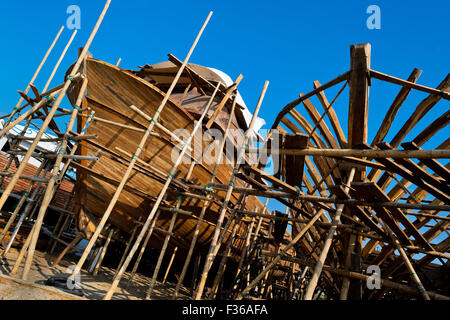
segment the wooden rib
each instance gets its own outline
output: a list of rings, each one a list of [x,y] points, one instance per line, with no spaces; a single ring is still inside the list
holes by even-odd
[[[341,148],[346,148],[348,147],[347,140],[341,126],[339,122],[339,120],[332,106],[331,108],[326,97],[324,91],[321,91],[317,93],[317,96],[328,116],[334,131],[337,139]],[[318,89],[321,85],[318,81],[314,81],[314,89]]]
[[[432,170],[446,181],[450,181],[450,171],[444,166],[434,159],[422,159],[422,163]],[[414,142],[411,142],[407,143],[402,143],[402,147],[407,150],[421,150],[421,148],[417,146]]]
[[[411,87],[403,87],[399,92],[388,110],[371,144],[373,146],[380,142],[384,140],[400,108],[410,93],[412,89]],[[415,83],[421,75],[422,71],[416,68],[412,72],[408,78],[409,82]]]
[[[434,249],[417,229],[399,208],[391,207],[387,209],[392,215],[396,219],[403,225],[410,235],[412,235],[425,249],[434,251]],[[370,195],[368,197],[372,198],[379,201],[390,201],[390,199],[376,184],[372,183],[353,183],[352,188],[355,184],[359,188],[365,189],[365,192]]]
[[[419,104],[414,112],[395,136],[390,143],[393,148],[397,148],[401,142],[415,125],[425,116],[428,111],[429,111],[440,101],[441,97],[440,95],[432,94],[426,98]],[[447,92],[450,87],[450,74],[448,74],[446,78],[438,85],[437,90]]]

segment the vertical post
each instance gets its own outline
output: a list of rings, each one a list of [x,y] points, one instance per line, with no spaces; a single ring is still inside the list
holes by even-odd
[[[350,76],[349,87],[350,87],[348,127],[348,139],[349,147],[352,148],[356,145],[367,142],[368,123],[368,110],[369,88],[370,78],[369,74],[370,66],[370,60],[371,46],[368,42],[364,44],[355,44],[350,47],[351,61]],[[363,181],[362,180],[365,176],[365,169],[361,170],[358,169],[357,173],[355,175],[355,182]]]
[[[358,145],[363,143],[367,143],[368,128],[369,96],[369,87],[371,83],[370,73],[369,75],[371,60],[371,46],[368,42],[363,44],[355,44],[350,47],[350,59],[349,102],[348,135],[348,144],[349,148],[353,148]],[[352,279],[350,284],[352,288],[350,291],[354,299],[361,299],[361,281]],[[355,241],[353,258],[360,258],[362,245],[362,237],[358,236]],[[366,173],[366,166],[356,171],[354,178],[355,182],[365,181]],[[360,272],[360,267],[351,263],[352,270]],[[346,235],[347,242],[350,246],[350,235]],[[350,281],[350,278],[343,282]],[[359,286],[359,290],[356,288]]]

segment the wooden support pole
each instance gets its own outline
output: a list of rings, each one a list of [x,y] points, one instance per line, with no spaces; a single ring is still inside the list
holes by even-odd
[[[55,186],[58,182],[58,173],[60,170],[60,166],[68,144],[69,132],[73,128],[78,112],[78,106],[73,111],[63,140],[58,152],[50,177],[35,224],[38,227],[34,230],[28,251],[28,253],[23,272],[22,279],[27,280],[29,270],[30,270],[35,248],[43,221],[45,215],[52,199],[55,193]],[[76,106],[80,105],[86,90],[88,81],[85,77],[81,86],[80,92],[76,101]],[[44,123],[52,119],[54,113],[61,102],[63,97],[62,95],[65,91],[63,90],[49,113],[47,118]],[[71,82],[70,77],[66,82],[66,90],[68,89]],[[25,164],[29,161],[25,159],[30,154],[30,149],[24,159]],[[81,60],[79,60],[79,65],[81,65]],[[73,74],[77,70],[72,70]],[[36,139],[33,144],[38,142]],[[38,139],[39,134],[35,137]],[[90,39],[92,42],[92,34]],[[24,164],[24,162],[20,165]]]
[[[395,246],[399,252],[408,270],[413,281],[424,299],[425,300],[431,300],[429,295],[426,290],[422,284],[422,283],[414,269],[406,253],[398,240],[395,236],[392,230],[383,222],[382,221],[383,226],[391,238]]]
[[[207,129],[210,129],[212,125],[217,117],[219,113],[225,105],[232,94],[236,89],[243,77],[241,73],[233,84],[228,88],[226,93],[222,100],[219,104],[214,112],[214,113],[207,123],[206,126]],[[231,113],[230,116],[232,116]]]
[[[25,203],[28,196],[34,184],[34,181],[30,181],[30,182],[19,201],[14,210],[2,232],[0,235],[0,243],[1,243],[15,220],[24,203]],[[46,161],[42,161],[38,169],[36,170],[35,177],[39,177],[43,168],[44,168]]]
[[[73,273],[71,277],[74,279],[75,275],[79,273],[83,264],[87,257],[89,251],[97,239],[116,204],[123,189],[134,167],[134,166],[142,151],[144,146],[156,123],[180,77],[192,54],[212,14],[211,11],[196,38],[182,65],[178,71],[168,91],[165,95],[153,118],[153,120],[148,127],[137,148],[135,154],[131,160],[123,177],[113,196],[111,201],[101,219],[94,233],[77,265],[74,269]],[[156,202],[151,213],[148,218],[136,242],[138,244],[147,230],[150,221],[156,212],[162,197],[158,197],[160,200]],[[113,284],[104,299],[110,299],[114,291],[118,284],[118,281],[114,281]],[[133,255],[136,249],[134,245],[129,255]],[[127,266],[129,262],[127,258],[125,265]],[[121,276],[121,271],[118,275],[119,281]],[[173,178],[168,179],[169,183]],[[161,192],[160,195],[164,193],[166,192]]]
[[[285,246],[283,250],[273,259],[271,263],[269,263],[259,275],[238,295],[236,299],[240,300],[245,297],[254,286],[274,267],[291,248],[295,246],[295,245],[306,233],[323,214],[325,210],[321,209],[310,221],[294,238],[289,244]]]
[[[430,159],[450,158],[450,150],[446,149],[422,150],[376,150],[366,149],[362,150],[358,149],[298,149],[262,150],[250,147],[249,152],[254,153],[264,152],[271,155],[280,154],[288,155],[309,156],[335,157],[380,158],[407,158]]]
[[[351,259],[355,244],[356,239],[356,235],[354,234],[350,234],[348,243],[347,248],[345,259],[345,269],[349,271],[351,264]],[[343,282],[341,288],[340,296],[340,300],[347,300],[348,293],[350,286],[350,280],[348,277],[344,277]]]
[[[77,245],[80,240],[81,240],[83,236],[80,233],[76,235],[76,236],[66,247],[60,254],[53,262],[51,266],[53,268],[55,268],[70,249]],[[30,255],[30,253],[28,253],[27,258],[27,260]]]
[[[178,215],[176,211],[175,211],[171,219],[168,231],[169,233],[165,238],[155,269],[150,283],[149,289],[146,296],[146,299],[150,299],[162,262],[167,248],[170,240],[170,236],[173,231],[176,221]],[[199,120],[200,125],[207,114],[217,93],[221,83],[218,83],[205,108]],[[186,180],[190,180],[193,169],[195,165],[200,159],[196,159],[191,162],[190,170],[189,169],[185,178]],[[183,201],[183,197],[179,197],[176,205],[175,210],[179,210]],[[191,136],[195,136],[197,126],[191,134]]]
[[[122,266],[125,259],[127,255],[132,242],[139,227],[142,217],[139,217],[139,218],[138,222],[136,222],[131,235],[128,241],[127,242],[126,247],[124,251],[122,256],[115,273],[113,278],[117,277],[119,271]]]
[[[370,275],[367,275],[356,272],[341,269],[337,269],[328,265],[324,265],[322,270],[338,275],[345,277],[349,277],[355,279],[366,281],[370,279]],[[421,295],[417,288],[402,284],[386,279],[381,279],[381,286],[387,288],[393,289],[410,294],[417,295]],[[311,262],[304,259],[296,258],[289,256],[284,256],[282,260],[286,261],[290,261],[296,263],[300,265],[312,267],[315,264]],[[450,297],[445,296],[429,291],[428,290],[428,294],[434,299],[439,300],[450,300]],[[272,253],[263,251],[263,255],[274,256]]]
[[[159,217],[161,210],[159,210],[155,215],[155,216],[149,229],[147,232],[146,238],[141,246],[140,251],[137,258],[132,270],[132,271],[128,279],[127,289],[131,283],[139,266],[139,265],[151,236],[155,227],[156,222]]]
[[[168,265],[166,269],[166,270],[162,283],[163,286],[165,283],[170,270],[174,259],[176,255],[176,253],[178,249],[178,247],[175,247],[174,249]]]
[[[307,288],[305,293],[304,300],[311,300],[313,296],[315,290],[324,264],[330,248],[332,243],[337,224],[340,222],[340,217],[342,213],[344,208],[344,204],[339,204],[332,222],[333,225],[330,228],[328,232],[327,237],[324,243],[324,246],[319,257],[319,259],[314,269],[314,271]],[[352,181],[354,177],[356,170],[354,167],[350,172],[347,181],[346,185],[344,189],[347,194],[349,189]]]
[[[178,293],[185,276],[193,253],[197,240],[202,222],[207,209],[212,199],[212,198],[209,194],[203,205],[200,215],[194,231],[193,237],[191,241],[190,247],[181,273],[179,278],[172,298],[175,299],[178,297]],[[217,156],[215,160],[215,166],[212,174],[209,180],[209,184],[210,183],[215,181],[219,166],[222,160],[224,152],[223,152],[229,132],[235,109],[236,105],[236,98],[235,96],[230,112],[230,116],[225,130],[224,137],[219,148],[220,152]]]
[[[46,92],[54,76],[59,68],[59,67],[67,52],[76,35],[78,31],[76,28],[73,33],[60,56],[53,70],[44,87],[42,90],[42,92]]]
[[[221,226],[225,216],[228,207],[228,203],[231,197],[234,187],[236,176],[238,172],[239,166],[242,160],[245,155],[245,150],[250,138],[250,135],[253,129],[254,123],[256,122],[257,116],[266,92],[269,83],[267,80],[265,83],[258,102],[254,112],[248,129],[245,136],[244,141],[240,148],[237,159],[235,167],[233,169],[232,175],[230,181],[223,205],[220,211],[215,230],[212,238],[210,247],[206,259],[198,287],[196,292],[195,299],[197,300],[201,299],[206,281],[206,279],[215,257],[215,252],[219,246],[218,241]]]
[[[46,61],[48,57],[52,51],[61,34],[64,29],[64,26],[62,26],[55,37],[52,43],[47,51],[45,55],[30,81],[25,90],[24,93],[27,94],[41,70]],[[5,127],[7,127],[15,114],[18,110],[20,106],[23,101],[23,97],[21,97],[9,117],[5,125]],[[3,136],[3,132],[2,134],[1,132],[0,137]]]
[[[113,234],[114,233],[114,229],[111,227],[101,253],[99,258],[94,269],[93,274],[95,276],[97,276],[108,248],[110,242]]]

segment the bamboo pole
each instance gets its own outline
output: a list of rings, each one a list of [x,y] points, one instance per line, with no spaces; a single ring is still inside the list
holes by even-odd
[[[47,98],[43,99],[37,103],[30,109],[26,112],[21,115],[13,121],[8,124],[8,123],[5,124],[2,130],[0,130],[0,137],[2,137],[13,128],[18,124],[28,117],[32,115],[35,112],[49,103],[54,101],[54,96],[50,95]]]
[[[58,220],[52,232],[53,237],[48,247],[47,252],[52,253],[60,237],[66,226],[65,222],[67,218],[71,216],[71,215],[63,213],[60,213]],[[69,206],[74,198],[75,194],[75,188],[73,188],[71,193],[68,198],[65,204],[63,209],[65,210],[69,209]],[[64,223],[63,221],[64,218]]]
[[[350,236],[345,259],[345,269],[349,271],[351,264],[351,257],[354,250],[355,243],[356,239],[356,235],[355,234],[351,234]],[[340,293],[340,300],[347,300],[349,288],[350,286],[350,280],[348,277],[344,277]]]
[[[237,300],[240,300],[245,297],[252,288],[277,264],[287,252],[291,248],[293,247],[324,213],[322,208],[310,221],[296,236],[272,261],[242,292],[238,295]]]
[[[228,239],[224,252],[227,253],[223,255],[219,265],[218,271],[214,280],[213,285],[211,289],[210,298],[213,299],[216,297],[218,290],[226,268],[226,264],[229,257],[231,256],[232,248],[231,248],[233,241],[235,241],[236,234],[240,228],[238,222],[236,221],[231,234]],[[247,253],[247,250],[250,243],[250,238],[254,222],[254,217],[251,222],[248,226],[246,238],[244,247],[241,253],[240,259],[239,260],[237,272],[239,272],[242,266],[243,261]]]
[[[53,262],[51,266],[53,268],[54,268],[58,265],[61,260],[67,253],[70,249],[77,245],[78,242],[82,239],[82,235],[81,234],[77,234],[76,236],[66,247]],[[30,253],[28,253],[27,258],[30,257]]]
[[[79,106],[83,99],[87,86],[88,81],[86,77],[83,81],[79,94],[77,98],[75,107],[71,116],[70,120],[57,156],[51,174],[43,199],[35,224],[38,227],[33,232],[31,241],[28,249],[28,253],[23,272],[22,279],[26,281],[29,272],[34,254],[35,248],[43,221],[47,209],[55,193],[55,184],[60,182],[57,180],[58,174],[65,150],[67,148],[69,136],[69,131],[73,129],[78,112]],[[62,92],[58,98],[58,99],[50,112],[46,121],[51,119],[52,114],[56,109],[58,105],[58,101],[61,102],[62,98]],[[70,79],[65,83],[70,85]],[[93,38],[91,34],[90,41]],[[75,69],[71,72],[74,73]],[[81,60],[79,60],[79,61],[81,65]],[[89,40],[88,45],[89,47]]]
[[[112,236],[114,232],[114,228],[113,230],[112,226],[108,234],[106,241],[104,245],[100,256],[98,260],[94,269],[93,274],[95,276],[97,276],[100,268],[102,264],[104,258],[106,254],[107,249],[111,240]]]
[[[261,227],[263,219],[263,217],[258,214],[259,215],[255,217],[259,217],[257,225],[252,239],[250,243],[250,247],[248,250],[249,254],[253,254],[252,253],[256,245],[257,238],[259,234]],[[246,277],[246,279],[249,280],[250,272],[250,265],[251,261],[249,260],[248,259],[246,266],[242,268],[243,272],[243,275],[241,276],[239,270],[238,272],[235,279],[235,283],[233,289],[233,290],[237,290],[239,278],[240,275],[242,279],[243,278]],[[266,198],[266,200],[263,207],[261,211],[262,213],[264,216],[263,211],[264,213],[268,204],[269,198]],[[250,284],[248,280],[246,285]]]
[[[8,243],[5,249],[2,254],[2,256],[5,256],[8,252],[11,247],[14,240],[22,224],[24,219],[28,217],[31,210],[35,201],[36,201],[38,197],[38,193],[41,185],[41,182],[39,182],[33,191],[33,192],[31,196],[31,201],[27,203],[27,205],[24,210],[24,211],[19,218],[18,222],[16,224],[12,234],[11,235]],[[48,168],[47,167],[44,171],[43,176],[47,176],[46,175],[48,171]],[[25,244],[21,250],[26,250]]]
[[[11,180],[0,199],[0,211],[5,203],[16,183],[20,175],[25,168],[29,160],[44,132],[47,128],[52,118],[63,99],[67,91],[71,85],[86,55],[94,37],[98,30],[111,1],[112,0],[107,0],[104,8],[83,50],[73,68],[69,76],[67,77],[63,87],[59,93],[58,97],[55,102],[48,114],[42,125],[40,130],[37,134],[35,139],[31,145],[27,153],[24,157],[15,175]],[[33,240],[32,244],[35,243]]]
[[[205,201],[202,208],[199,218],[194,231],[193,237],[191,241],[190,247],[181,273],[176,286],[172,299],[176,299],[178,297],[178,293],[187,271],[197,240],[202,222],[207,209],[212,199],[212,198],[209,194],[208,197]],[[233,102],[230,113],[230,116],[225,130],[224,137],[221,143],[219,150],[221,151],[216,158],[213,173],[210,178],[208,182],[213,182],[216,178],[217,173],[219,165],[223,158],[223,152],[225,145],[229,132],[235,109],[236,105],[236,97],[235,95]]]
[[[340,221],[340,217],[342,213],[344,208],[344,204],[339,204],[333,219],[332,225],[329,230],[322,250],[318,261],[315,266],[314,271],[307,288],[305,293],[304,300],[311,300],[313,296],[316,287],[324,264],[333,240],[334,234],[337,228],[336,227]],[[348,193],[349,188],[355,174],[356,170],[355,168],[352,168],[350,172],[348,177],[347,182],[344,188],[344,192]]]
[[[41,62],[30,81],[25,90],[24,93],[27,94],[32,85],[39,74],[48,57],[52,51],[61,34],[64,29],[63,25],[58,32],[49,48],[44,56],[44,57]],[[18,110],[20,106],[23,101],[22,95],[9,117],[5,125],[5,128],[9,124],[15,114]],[[3,132],[2,134],[1,132],[0,137],[3,136]]]
[[[148,231],[147,230],[147,235],[142,245],[141,246],[138,256],[134,265],[131,273],[128,279],[127,289],[131,283],[134,277],[139,265],[145,251],[148,242],[151,237],[152,234],[155,227],[155,225],[161,211],[160,209],[156,214]]]
[[[250,123],[249,128],[246,133],[243,144],[240,148],[237,159],[235,167],[234,167],[223,205],[220,211],[216,226],[211,243],[204,266],[199,284],[196,292],[195,299],[197,300],[201,299],[206,281],[207,276],[212,265],[215,255],[215,251],[218,246],[217,242],[219,237],[220,229],[226,213],[228,207],[228,203],[230,199],[232,194],[237,173],[241,162],[245,155],[245,150],[250,138],[250,135],[257,117],[269,83],[267,80],[264,85],[263,89],[261,93]]]
[[[406,158],[431,159],[450,158],[450,150],[445,149],[423,150],[376,150],[366,149],[362,150],[358,149],[280,149],[278,150],[264,150],[268,154],[281,154],[285,155],[308,156],[338,157],[354,157],[361,158],[365,157],[372,158]],[[248,152],[253,153],[258,153],[263,150],[251,147]]]
[[[59,68],[59,67],[67,52],[76,35],[78,30],[76,28],[73,33],[60,56],[60,57],[55,66],[52,72],[43,89],[42,92],[46,92],[54,76]]]
[[[134,227],[131,235],[126,245],[126,247],[119,263],[115,273],[114,275],[114,279],[116,277],[127,255],[129,249],[137,231],[140,223],[142,219],[142,217],[139,217],[138,223],[135,223],[135,227]]]
[[[191,48],[187,55],[187,57],[178,71],[168,91],[165,95],[153,118],[153,120],[148,127],[137,148],[135,154],[132,158],[122,179],[113,197],[97,227],[82,256],[74,269],[72,276],[72,281],[78,272],[79,273],[83,264],[86,259],[89,252],[102,230],[114,207],[122,191],[147,140],[156,122],[158,121],[160,114],[164,108],[173,90],[189,60],[212,14],[212,12],[210,12]],[[118,283],[116,283],[107,294],[109,296],[111,295]],[[142,230],[147,230],[148,224],[146,223]],[[131,253],[134,254],[135,248],[134,246]],[[148,218],[152,219],[154,214],[152,209],[153,214]],[[142,231],[138,238],[140,242]],[[170,176],[169,182],[172,178]],[[126,261],[127,266],[129,262]]]
[[[162,200],[165,196],[169,186],[178,168],[181,163],[190,143],[198,130],[202,125],[203,120],[209,110],[211,104],[214,97],[213,96],[203,112],[200,118],[194,127],[193,130],[185,143],[183,148],[180,153],[157,199],[137,239],[124,264],[120,270],[111,287],[105,296],[104,300],[109,300],[112,296],[121,278],[139,245],[147,230],[159,207]],[[168,237],[166,237],[163,249],[160,256],[151,281],[149,290],[147,294],[148,298],[156,281],[156,276],[162,261],[163,254],[168,244]],[[175,222],[173,218],[171,224],[172,229]],[[220,84],[218,84],[215,93],[216,93]],[[168,235],[173,234],[169,230]],[[179,199],[178,209],[181,202]],[[174,213],[175,219],[177,214]]]
[[[170,270],[174,259],[176,255],[176,253],[178,249],[178,247],[175,247],[170,260],[164,276],[162,283],[163,286],[165,283]]]
[[[263,197],[297,199],[303,201],[307,201],[315,203],[328,203],[343,204],[357,206],[384,207],[411,209],[431,210],[446,211],[450,211],[450,205],[421,204],[413,203],[403,203],[391,201],[381,202],[374,202],[355,199],[339,199],[327,197],[322,197],[310,195],[297,195],[293,193],[274,191],[265,191],[246,188],[234,188],[234,193],[240,193],[245,192],[249,194]],[[227,185],[211,183],[208,186],[216,190],[227,191]],[[204,189],[204,187],[199,185],[191,185],[188,187],[199,190]],[[334,212],[330,207],[326,209]]]
[[[420,279],[414,269],[406,253],[395,236],[392,230],[383,222],[382,221],[383,226],[389,235],[400,254],[406,266],[413,281],[417,287],[424,300],[431,300],[429,295],[423,285]]]
[[[364,281],[370,280],[370,275],[363,274],[346,270],[334,268],[328,265],[324,265],[323,270],[327,271],[334,274],[346,277],[348,277]],[[387,279],[381,279],[381,286],[401,291],[407,293],[416,295],[420,295],[420,292],[418,292],[417,288],[402,284],[391,281]],[[296,263],[300,265],[312,267],[315,264],[304,259],[296,258],[289,256],[285,256],[281,259],[285,261],[290,261]],[[439,300],[450,300],[450,297],[445,296],[429,291],[428,290],[428,294],[434,299]],[[273,254],[269,252],[263,252],[263,255],[273,256]]]
[[[26,191],[23,194],[15,208],[13,213],[10,217],[0,236],[0,243],[2,242],[6,234],[15,220],[19,212],[26,200],[34,184],[34,181],[31,181],[27,187]],[[35,177],[39,177],[40,174],[45,165],[45,161],[42,161],[41,164],[37,170],[35,174]]]
[[[175,211],[172,217],[168,231],[169,232],[166,236],[155,268],[146,297],[146,300],[150,298],[161,266],[166,250],[170,240],[170,236],[172,232],[176,222],[177,217],[177,213]],[[196,133],[197,129],[201,127],[204,118],[207,114],[216,95],[220,86],[220,81],[216,87],[207,104],[200,118],[197,123],[198,127],[196,126],[191,134],[192,137],[194,137]],[[194,167],[197,162],[196,158],[191,164],[190,168],[185,178],[186,180],[190,179]],[[179,197],[176,205],[175,210],[179,210],[181,205],[183,201],[183,197]]]
[[[36,228],[36,224],[34,224],[23,246],[22,247],[21,251],[20,251],[16,261],[14,265],[12,271],[11,269],[10,275],[15,275],[17,272],[24,257],[27,252],[27,249],[31,241],[31,236]]]

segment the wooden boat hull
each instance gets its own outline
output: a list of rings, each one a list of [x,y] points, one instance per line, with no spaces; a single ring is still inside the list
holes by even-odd
[[[80,219],[87,213],[102,217],[127,167],[131,155],[133,155],[143,135],[141,132],[99,121],[95,121],[88,126],[86,133],[98,135],[94,143],[82,142],[79,148],[79,154],[98,157],[99,161],[81,161],[77,171],[78,208],[76,213]],[[91,108],[97,117],[144,130],[150,122],[128,107],[132,104],[150,116],[154,115],[165,94],[155,86],[131,73],[107,63],[89,58],[86,63],[86,75],[88,79],[87,95],[82,106]],[[171,157],[174,147],[178,143],[156,126],[153,131],[159,133],[160,137],[150,136],[139,158],[151,167],[139,163],[127,182],[127,188],[121,194],[108,221],[125,232],[131,233],[138,219],[145,221],[152,208],[153,201],[158,195],[173,164]],[[192,212],[193,216],[179,215],[174,230],[173,243],[182,248],[189,248],[204,200],[185,198],[182,203],[181,209]],[[191,132],[194,127],[194,117],[170,98],[160,116],[160,123],[172,132],[178,129],[185,129]],[[212,236],[220,207],[217,203],[211,203],[205,215],[206,221],[201,225],[198,241],[199,248],[207,244]],[[205,185],[211,177],[215,165],[202,162],[195,166],[191,180],[201,185]],[[230,179],[232,168],[231,164],[220,164],[216,182],[227,184]],[[157,228],[167,230],[173,213],[162,210],[156,223]],[[263,207],[260,201],[252,196],[246,200],[246,210],[255,210]],[[190,164],[181,164],[178,168],[176,179],[184,178],[188,171]],[[161,232],[154,232],[149,245],[156,246],[166,235]],[[170,192],[165,205],[176,206],[177,194]],[[73,105],[78,94],[79,87],[75,86],[68,96]],[[86,117],[78,117],[78,131],[86,124]],[[162,171],[163,175],[158,177],[152,168]],[[236,202],[237,198],[233,196],[231,201]],[[224,191],[218,195],[225,196]],[[204,141],[203,148],[208,144]],[[243,241],[236,245],[241,246]]]

